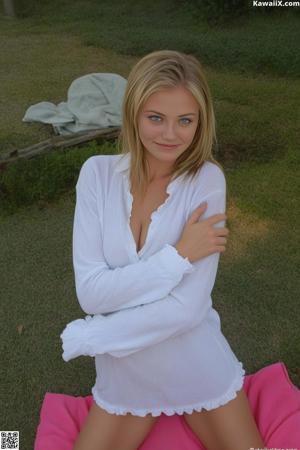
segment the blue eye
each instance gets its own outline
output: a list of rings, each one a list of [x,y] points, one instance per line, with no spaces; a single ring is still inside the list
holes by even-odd
[[[181,120],[186,120],[188,121],[187,125],[188,124],[192,122],[190,119],[186,118],[182,118]]]
[[[160,117],[156,115],[152,115],[147,117],[150,119],[155,118],[159,118],[160,120]]]
[[[188,118],[182,118],[179,120],[184,121],[189,121],[184,123],[187,124],[193,123],[191,122],[193,121]],[[156,115],[152,115],[147,117],[150,119],[151,119],[152,122],[152,118],[156,118],[161,119],[161,117]],[[157,120],[154,120],[154,122],[157,122]]]

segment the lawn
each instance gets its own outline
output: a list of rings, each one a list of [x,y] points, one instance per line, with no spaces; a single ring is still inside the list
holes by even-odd
[[[7,44],[0,49],[0,55],[6,62],[6,69],[0,68],[4,99],[0,111],[0,151],[21,147],[49,137],[52,129],[41,124],[25,124],[20,121],[27,107],[36,102],[46,100],[56,103],[65,100],[68,86],[78,76],[93,72],[115,72],[127,78],[131,66],[143,53],[155,48],[178,48],[202,56],[215,104],[219,145],[219,159],[224,165],[228,189],[227,204],[228,226],[231,232],[226,252],[222,255],[212,300],[222,320],[222,330],[238,358],[243,362],[248,374],[274,362],[283,361],[294,384],[300,387],[300,335],[298,322],[299,272],[299,118],[300,82],[294,75],[300,58],[292,58],[293,46],[286,45],[290,33],[295,37],[297,33],[294,16],[252,18],[250,22],[237,21],[234,25],[209,29],[205,22],[196,23],[191,11],[171,10],[169,33],[157,32],[162,23],[157,11],[150,21],[148,2],[137,26],[137,12],[127,15],[125,8],[105,5],[101,14],[96,10],[92,21],[90,9],[94,3],[89,1],[79,21],[78,13],[81,2],[75,1],[72,8],[62,14],[67,3],[62,1],[55,13],[51,6],[45,7],[40,16],[26,17],[19,21],[0,18],[0,37]],[[76,395],[89,395],[95,378],[94,359],[81,357],[66,363],[61,358],[62,350],[59,335],[68,322],[84,315],[76,299],[71,250],[73,216],[75,203],[74,183],[68,182],[55,198],[47,200],[47,182],[43,187],[42,204],[35,196],[30,204],[19,205],[13,214],[0,214],[0,249],[2,328],[1,400],[8,408],[1,408],[1,430],[20,430],[22,450],[32,449],[41,406],[46,391]],[[111,153],[112,147],[104,144],[64,151],[60,159],[53,154],[41,159],[38,165],[42,179],[53,163],[61,169],[72,166],[75,181],[80,164],[66,165],[79,154],[82,161],[92,153]],[[116,32],[121,19],[135,32]],[[207,52],[197,45],[203,37],[211,46]],[[277,34],[278,52],[272,51],[272,33]],[[34,187],[34,180],[18,188],[30,192]],[[195,41],[187,45],[192,21]],[[49,180],[48,189],[56,187],[56,180]],[[225,49],[224,36],[229,36],[230,45]],[[240,56],[230,63],[230,53]],[[255,40],[249,37],[255,28]],[[269,53],[269,63],[262,57]],[[175,32],[180,22],[180,33]]]

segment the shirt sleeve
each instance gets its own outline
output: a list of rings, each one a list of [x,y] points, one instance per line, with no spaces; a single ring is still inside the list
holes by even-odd
[[[76,292],[79,303],[84,312],[88,314],[104,314],[148,303],[165,296],[182,280],[184,274],[194,271],[194,267],[187,258],[182,257],[172,245],[166,244],[157,252],[146,259],[125,266],[112,269],[108,266],[103,253],[102,233],[103,227],[102,215],[104,198],[102,196],[101,184],[95,170],[94,157],[90,157],[82,166],[76,186],[76,202],[73,226],[73,264],[74,268]]]
[[[87,315],[85,319],[79,319],[68,324],[61,336],[64,350],[63,359],[67,361],[80,355],[94,356],[98,354],[108,353],[116,357],[124,357],[175,336],[181,334],[198,325],[202,322],[212,305],[211,294],[215,281],[220,255],[219,251],[193,263],[195,270],[187,275],[167,296],[149,304],[113,313],[109,316],[97,315],[93,317]],[[208,204],[206,211],[201,217],[204,219],[212,215],[225,212],[225,181],[222,189],[215,191],[207,196],[198,199],[199,203],[206,200]],[[213,227],[224,227],[224,221],[220,221]]]

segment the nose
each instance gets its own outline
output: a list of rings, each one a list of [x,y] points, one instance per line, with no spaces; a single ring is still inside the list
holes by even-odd
[[[175,140],[176,136],[175,124],[171,122],[165,122],[165,123],[162,130],[162,136],[163,142],[170,141],[170,142]]]

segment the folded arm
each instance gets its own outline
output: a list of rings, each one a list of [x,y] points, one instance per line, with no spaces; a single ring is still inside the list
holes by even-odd
[[[112,269],[107,265],[103,252],[102,237],[102,212],[103,202],[101,189],[97,186],[97,182],[93,158],[89,158],[82,166],[76,187],[76,203],[73,227],[73,262],[77,297],[82,309],[88,314],[104,314],[152,302],[167,295],[182,279],[184,274],[194,271],[194,267],[187,258],[183,258],[172,245],[166,244],[157,252],[146,259],[125,266]]]
[[[124,357],[187,331],[202,322],[211,306],[211,293],[215,282],[220,254],[215,253],[193,263],[194,270],[186,275],[177,286],[172,289],[165,297],[158,297],[151,303],[137,306],[129,309],[116,312],[107,317],[100,314],[93,317],[87,315],[86,320],[79,319],[70,323],[62,334],[64,352],[63,357],[66,361],[80,355],[94,356],[98,354],[108,353],[116,357]],[[225,212],[225,180],[221,180],[220,189],[200,197],[195,196],[197,201],[193,206],[207,199],[208,207],[202,219],[212,215]],[[224,226],[224,222],[219,222],[219,226]]]

